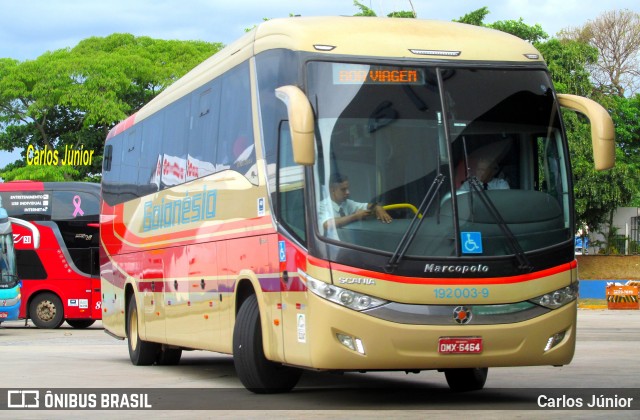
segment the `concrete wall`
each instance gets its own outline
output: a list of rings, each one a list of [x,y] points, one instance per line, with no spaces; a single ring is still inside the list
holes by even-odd
[[[640,255],[627,256],[587,255],[589,256],[576,256],[578,263],[578,274],[580,298],[606,299],[606,284],[612,282],[617,282],[623,284],[629,280],[640,280]]]

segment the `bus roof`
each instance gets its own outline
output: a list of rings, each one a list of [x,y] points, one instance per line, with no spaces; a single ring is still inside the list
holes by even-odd
[[[482,27],[453,22],[399,18],[357,17],[294,17],[269,20],[262,23],[248,33],[203,62],[173,84],[133,115],[113,128],[108,138],[121,132],[245,60],[261,52],[274,49],[286,49],[330,55],[399,59],[471,61],[514,63],[544,63],[541,55],[530,43],[504,32]]]
[[[273,48],[288,48],[294,50],[317,52],[322,50],[315,46],[331,46],[330,54],[400,58],[429,58],[429,56],[412,53],[411,50],[461,52],[456,56],[430,56],[442,59],[496,61],[530,61],[523,54],[539,54],[537,50],[529,43],[512,35],[499,31],[482,27],[453,22],[430,20],[398,18],[358,17],[296,17],[298,18],[275,19],[264,22],[256,28],[254,54]]]

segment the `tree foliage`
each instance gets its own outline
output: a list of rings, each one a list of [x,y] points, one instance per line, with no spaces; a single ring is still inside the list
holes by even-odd
[[[394,18],[416,18],[415,12],[413,11],[395,11],[388,14],[387,17]]]
[[[356,16],[366,16],[373,17],[377,16],[375,12],[370,8],[366,6],[360,2],[356,0],[354,0],[354,6],[360,10],[361,11],[353,15]]]
[[[485,19],[490,12],[486,6],[466,14],[460,18],[454,21],[456,22],[479,26],[487,27],[511,34],[532,43],[536,43],[548,38],[548,35],[539,24],[529,25],[524,23],[523,19],[499,21],[489,24],[484,23]]]
[[[196,65],[219,50],[223,45],[196,41],[169,41],[123,34],[114,34],[107,37],[93,37],[83,40],[74,48],[48,52],[35,59],[22,62],[9,59],[0,59],[0,150],[10,151],[23,147],[24,160],[8,168],[9,172],[0,174],[4,179],[11,179],[17,173],[29,180],[41,176],[68,179],[89,179],[100,172],[101,158],[95,158],[90,166],[76,166],[74,172],[60,166],[44,170],[30,165],[23,171],[14,172],[17,168],[26,164],[27,145],[32,145],[37,150],[58,150],[62,154],[65,146],[94,151],[94,156],[101,156],[105,136],[113,125],[139,109],[160,92]]]
[[[484,26],[484,20],[490,12],[488,7],[485,6],[481,8],[468,13],[458,19],[454,19],[453,21],[456,22],[468,24],[476,26]]]
[[[75,167],[67,166],[23,166],[9,165],[2,173],[3,180],[7,182],[17,180],[28,180],[48,182],[62,182],[71,179],[79,179],[80,173]],[[89,181],[97,181],[97,179],[85,179]]]
[[[355,16],[361,16],[376,17],[377,15],[374,10],[368,7],[362,3],[356,0],[354,0],[354,6],[361,11],[353,15]],[[391,18],[415,18],[417,17],[411,1],[410,2],[413,11],[394,11],[386,15]]]
[[[532,43],[536,43],[548,38],[549,37],[539,24],[529,25],[524,23],[523,18],[519,18],[519,20],[513,20],[497,21],[487,26],[493,29],[499,30],[516,36]]]
[[[634,95],[640,88],[640,14],[629,10],[616,10],[603,13],[594,20],[586,23],[582,27],[566,29],[560,32],[560,38],[574,40],[591,45],[599,51],[598,59],[593,65],[591,73],[598,89],[603,92],[609,92],[617,96]]]
[[[617,161],[614,168],[604,171],[595,171],[593,164],[593,151],[591,141],[590,128],[587,122],[581,121],[574,112],[568,111],[563,114],[567,131],[572,161],[572,167],[574,178],[574,188],[576,219],[579,224],[585,224],[593,230],[599,229],[604,225],[610,224],[612,212],[619,207],[629,205],[633,196],[637,191],[638,179],[637,169],[622,158],[622,150],[618,148],[615,153]]]
[[[593,86],[591,80],[591,75],[587,68],[597,60],[598,54],[597,49],[579,41],[551,39],[551,40],[541,43],[535,45],[545,59],[553,80],[557,92],[562,93],[569,93],[584,96],[590,96],[593,90]]]

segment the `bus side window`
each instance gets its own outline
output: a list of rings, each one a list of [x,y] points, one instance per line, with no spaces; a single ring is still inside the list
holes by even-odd
[[[221,92],[219,129],[216,171],[228,169],[234,170],[245,176],[250,182],[257,184],[257,172],[251,169],[256,161],[255,155],[251,103],[251,95],[249,69],[248,62],[244,62],[229,72],[222,77],[222,88]]]
[[[35,250],[16,250],[17,270],[18,277],[21,279],[38,280],[42,280],[47,279],[47,273],[40,258]]]
[[[277,193],[278,201],[276,210],[280,221],[299,239],[304,243],[306,239],[305,204],[304,195],[304,167],[295,163],[293,159],[293,154],[290,131],[288,121],[282,121],[280,126],[278,146],[278,156]]]
[[[193,97],[192,113],[193,127],[191,131],[188,144],[187,165],[187,181],[199,178],[211,174],[215,172],[216,150],[220,110],[220,80],[214,80],[205,86],[203,91]]]

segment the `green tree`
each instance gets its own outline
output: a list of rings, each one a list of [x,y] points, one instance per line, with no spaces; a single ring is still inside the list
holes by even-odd
[[[359,12],[353,16],[359,16],[376,17],[377,15],[375,11],[356,0],[354,0],[354,6],[360,10]],[[387,17],[392,18],[416,18],[417,16],[415,10],[411,1],[410,2],[412,9],[411,11],[395,11],[388,14],[387,13]]]
[[[552,40],[541,43],[535,45],[545,59],[553,80],[556,90],[560,93],[569,93],[584,96],[591,96],[593,88],[588,67],[597,61],[598,53],[597,49],[582,42],[567,40],[550,39]]]
[[[481,8],[466,14],[457,20],[455,19],[452,21],[473,25],[486,27],[502,31],[513,35],[533,43],[541,41],[548,38],[548,35],[539,24],[531,25],[525,24],[522,18],[515,20],[498,21],[488,24],[483,23],[485,19],[490,12],[487,6]]]
[[[48,182],[59,182],[66,181],[70,179],[79,179],[80,173],[76,168],[68,166],[20,166],[13,164],[6,166],[1,173],[3,180],[7,182],[17,180],[28,180]],[[97,181],[97,179],[88,179],[91,181]]]
[[[637,190],[639,179],[637,169],[634,165],[628,163],[621,148],[616,148],[616,164],[614,168],[604,171],[595,171],[593,164],[593,155],[589,124],[570,111],[565,111],[563,115],[568,137],[573,169],[576,219],[579,224],[586,224],[593,230],[607,230],[611,224],[614,211],[619,207],[628,206]]]
[[[468,24],[476,26],[484,26],[484,20],[490,12],[487,6],[481,8],[466,14],[457,20],[455,19],[452,21],[456,22]]]
[[[413,11],[396,11],[388,14],[387,17],[394,18],[416,18],[415,12]]]
[[[357,13],[353,16],[366,16],[373,17],[377,16],[375,12],[371,9],[363,4],[356,0],[354,0],[354,6],[355,6],[361,11]]]
[[[222,44],[197,41],[168,41],[123,34],[114,34],[104,38],[94,37],[82,41],[75,47],[45,53],[34,60],[20,62],[10,59],[0,59],[0,150],[12,151],[16,148],[24,148],[23,160],[5,168],[7,173],[0,172],[0,176],[7,180],[18,176],[37,180],[36,175],[29,175],[28,171],[54,178],[92,180],[100,171],[103,143],[108,130],[116,123],[139,109],[161,91],[202,61],[222,48]],[[94,151],[95,158],[90,166],[75,166],[76,172],[61,166],[42,171],[35,166],[16,172],[19,167],[26,165],[29,144],[37,150],[52,149],[62,154],[65,146]]]
[[[616,129],[616,146],[617,148],[616,165],[625,165],[629,167],[632,177],[635,181],[635,189],[632,197],[629,202],[624,204],[624,206],[640,207],[640,96],[638,94],[630,98],[614,95],[608,97],[608,107],[611,111],[611,115]]]
[[[530,25],[524,24],[523,18],[519,18],[519,20],[515,20],[497,21],[486,26],[494,29],[509,33],[532,43],[536,43],[548,38],[548,35],[539,24]]]
[[[617,146],[622,152],[621,159],[626,162],[637,166],[640,172],[640,161],[637,160],[640,155],[640,94],[630,98],[616,96],[610,97],[612,113],[612,117],[616,128],[616,142]]]

